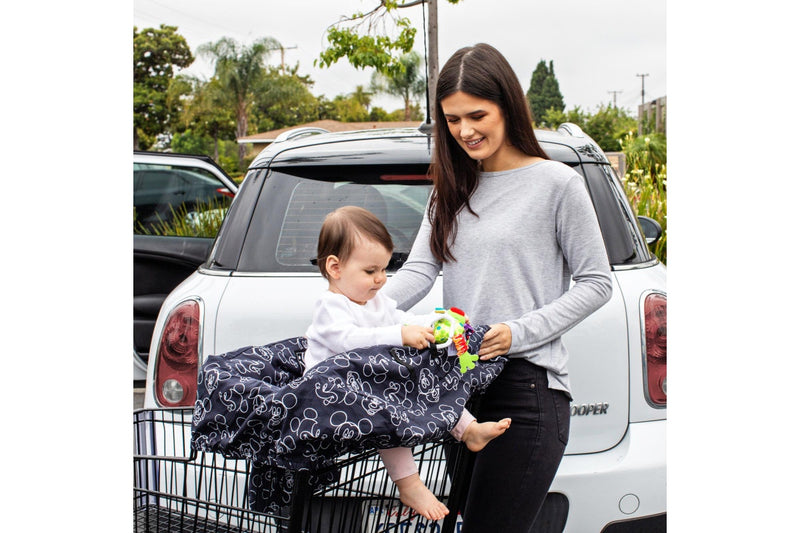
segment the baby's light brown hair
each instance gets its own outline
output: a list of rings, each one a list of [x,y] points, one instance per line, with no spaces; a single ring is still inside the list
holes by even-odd
[[[323,221],[319,236],[317,250],[317,265],[324,278],[329,279],[326,267],[326,263],[328,256],[334,255],[344,264],[358,244],[359,239],[364,239],[376,242],[391,252],[394,248],[392,239],[386,227],[374,214],[367,210],[356,206],[343,206],[328,214]]]

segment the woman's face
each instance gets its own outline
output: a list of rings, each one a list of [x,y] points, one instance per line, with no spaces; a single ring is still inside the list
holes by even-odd
[[[443,98],[440,102],[450,133],[466,153],[473,159],[482,161],[482,169],[486,171],[499,170],[503,169],[505,161],[512,151],[512,147],[507,141],[505,121],[501,108],[491,101],[459,91]]]

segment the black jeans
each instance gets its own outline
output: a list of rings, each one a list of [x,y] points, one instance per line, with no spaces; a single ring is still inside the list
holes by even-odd
[[[474,468],[465,505],[463,533],[527,533],[531,530],[560,463],[568,440],[570,395],[562,391],[548,388],[546,370],[521,359],[510,359],[500,376],[492,383],[480,401],[478,421],[497,420],[507,417],[512,418],[511,426],[504,434],[490,442],[482,451],[476,454]]]

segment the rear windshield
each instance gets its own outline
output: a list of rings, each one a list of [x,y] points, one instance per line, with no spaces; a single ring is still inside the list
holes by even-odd
[[[429,191],[427,186],[414,186],[398,184],[369,185],[350,183],[329,183],[307,180],[296,184],[291,193],[285,215],[280,226],[275,257],[277,263],[282,266],[295,267],[309,265],[309,259],[316,256],[317,237],[322,221],[327,214],[343,205],[353,205],[365,208],[380,218],[388,228],[397,250],[408,252],[417,232],[424,209]]]
[[[272,171],[267,174],[243,240],[236,270],[240,272],[319,272],[312,262],[315,257],[319,230],[325,216],[340,206],[356,205],[375,213],[388,228],[395,246],[395,256],[401,258],[410,251],[425,211],[432,184],[425,176],[426,166],[417,165],[413,168],[335,167],[336,176],[327,176],[332,167],[292,168]],[[572,167],[585,177],[595,206],[611,264],[616,266],[649,260],[650,256],[633,216],[611,170],[603,168],[608,165],[585,164]],[[402,262],[393,261],[388,270],[396,269]]]
[[[379,172],[362,175],[355,180],[327,179],[312,179],[274,171],[266,181],[245,240],[238,270],[244,272],[317,272],[311,261],[316,255],[318,233],[325,215],[341,206],[353,205],[365,208],[380,218],[389,231],[398,254],[407,254],[412,246],[425,210],[431,186],[423,174],[390,174]]]

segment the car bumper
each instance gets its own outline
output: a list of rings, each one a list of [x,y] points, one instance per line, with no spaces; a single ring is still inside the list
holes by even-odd
[[[630,424],[628,431],[620,443],[608,451],[593,454],[569,455],[564,457],[549,492],[561,493],[568,499],[569,509],[564,532],[601,532],[608,524],[627,522],[634,524],[636,519],[666,513],[666,420]]]

